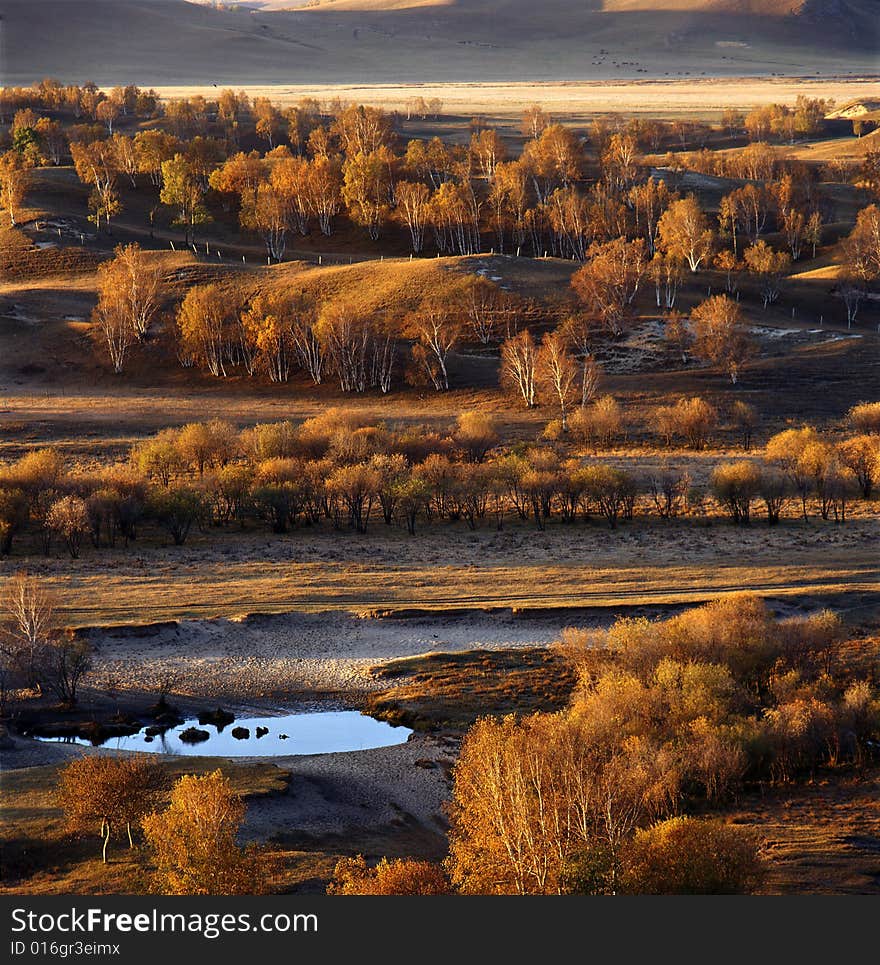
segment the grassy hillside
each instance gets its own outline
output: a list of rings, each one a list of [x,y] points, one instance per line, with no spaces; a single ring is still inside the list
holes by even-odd
[[[308,6],[289,0],[224,9],[176,0],[5,0],[3,42],[4,83],[29,83],[47,74],[71,81],[89,77],[99,84],[267,84],[369,81],[383,83],[497,80],[608,79],[678,75],[841,74],[876,70],[877,23],[865,0],[767,0],[594,0],[580,4],[553,0],[537,5],[520,0],[434,0],[327,0]]]

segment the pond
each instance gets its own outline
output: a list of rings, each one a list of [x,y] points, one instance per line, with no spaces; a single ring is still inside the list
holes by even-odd
[[[239,757],[307,755],[371,749],[405,743],[412,732],[409,728],[391,725],[355,711],[324,711],[265,717],[242,717],[227,725],[201,724],[195,717],[157,734],[154,727],[145,727],[131,736],[115,736],[96,744],[82,737],[37,737],[38,740],[101,747],[109,749],[173,755]]]

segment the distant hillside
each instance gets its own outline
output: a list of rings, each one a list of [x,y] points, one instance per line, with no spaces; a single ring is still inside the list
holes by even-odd
[[[0,79],[7,84],[28,83],[47,75],[70,81],[89,79],[101,84],[299,84],[652,78],[668,76],[782,75],[876,73],[878,69],[878,0],[319,0],[250,0],[221,7],[175,0],[1,0]]]

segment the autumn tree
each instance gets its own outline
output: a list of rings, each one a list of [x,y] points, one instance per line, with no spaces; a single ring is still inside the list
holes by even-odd
[[[185,243],[189,244],[196,225],[210,221],[210,215],[204,203],[205,186],[198,176],[191,161],[185,156],[178,153],[173,158],[163,161],[161,165],[162,188],[160,192],[160,199],[162,203],[176,209],[174,223],[183,226],[185,234]]]
[[[148,511],[161,528],[165,530],[172,539],[175,546],[183,546],[193,525],[204,520],[208,510],[207,499],[202,491],[183,485],[161,488],[151,494],[148,504]]]
[[[815,461],[812,454],[821,451],[822,441],[814,428],[807,426],[799,429],[788,429],[776,434],[769,439],[765,448],[765,457],[768,462],[780,469],[789,482],[795,494],[800,498],[803,518],[808,519],[807,505],[809,496],[813,487],[813,475],[810,463]]]
[[[529,177],[527,166],[520,160],[497,164],[489,189],[488,201],[491,209],[491,220],[496,234],[498,251],[504,253],[507,236],[511,237],[514,245],[518,250],[526,239],[526,214],[530,200]]]
[[[662,215],[672,202],[678,200],[678,193],[670,192],[665,181],[649,177],[644,183],[633,185],[629,190],[628,199],[633,211],[636,233],[644,238],[649,256],[653,257],[656,248],[658,223]]]
[[[551,124],[542,130],[537,138],[528,142],[523,150],[522,159],[530,173],[539,201],[545,202],[556,188],[569,186],[581,178],[584,161],[583,145],[577,135],[570,129],[558,124]]]
[[[489,451],[499,443],[500,437],[494,419],[490,414],[477,410],[462,412],[458,417],[453,435],[455,443],[462,451],[467,461],[475,463],[482,463]]]
[[[671,761],[650,753],[644,742],[634,738],[615,749],[592,737],[588,722],[576,712],[557,715],[537,714],[522,718],[481,718],[466,735],[454,773],[448,869],[453,884],[464,894],[558,894],[566,891],[567,868],[572,859],[585,853],[602,854],[608,862],[603,889],[614,891],[616,876],[625,844],[644,819],[662,814],[662,791],[673,782]]]
[[[752,355],[752,343],[745,332],[741,309],[737,303],[725,295],[717,295],[703,301],[690,313],[694,334],[693,352],[696,356],[712,364],[722,366],[733,384],[737,382],[741,366]]]
[[[309,163],[306,179],[306,188],[309,205],[317,218],[321,232],[326,236],[331,236],[333,219],[339,211],[342,201],[342,178],[339,166],[336,160],[326,156],[317,156]]]
[[[333,134],[337,137],[346,155],[353,156],[358,154],[369,155],[375,152],[386,151],[390,154],[391,150],[394,146],[396,138],[392,116],[379,108],[360,105],[349,105],[338,114],[331,128]]]
[[[812,246],[812,258],[816,258],[817,248],[821,245],[823,236],[824,222],[820,211],[813,211],[807,220],[804,230],[804,241]]]
[[[649,279],[653,282],[655,290],[655,302],[657,307],[672,310],[676,303],[679,288],[683,281],[683,262],[678,256],[657,251],[648,263],[647,272]]]
[[[749,247],[744,253],[745,263],[749,271],[756,275],[760,282],[763,306],[766,310],[768,305],[776,301],[780,292],[781,281],[791,266],[791,256],[786,252],[778,252],[773,249],[762,240]]]
[[[123,209],[117,192],[118,158],[112,141],[95,140],[89,143],[71,142],[70,149],[76,172],[81,182],[92,188],[89,198],[90,219],[99,231],[103,221],[109,229],[112,218]]]
[[[156,866],[155,878],[158,890],[163,894],[238,895],[259,894],[265,887],[259,854],[252,849],[243,849],[236,844],[236,836],[245,815],[245,804],[219,769],[200,777],[184,774],[172,788],[169,808],[147,815],[142,823],[146,840],[153,853]]]
[[[85,502],[81,497],[73,495],[66,495],[52,504],[46,518],[46,526],[49,531],[62,539],[72,559],[78,558],[83,539],[90,531],[90,522]]]
[[[326,482],[328,490],[340,499],[348,511],[350,522],[358,533],[366,533],[373,504],[378,498],[381,480],[378,470],[368,464],[360,464],[340,466],[330,474]]]
[[[122,112],[119,104],[108,98],[100,103],[97,107],[95,113],[96,120],[106,125],[108,133],[113,136],[113,125]]]
[[[216,284],[190,287],[178,310],[176,320],[182,352],[200,362],[216,377],[225,377],[228,354],[229,324],[234,309],[227,294]]]
[[[664,254],[680,258],[687,262],[691,272],[696,272],[702,263],[708,259],[713,245],[713,233],[709,227],[708,222],[696,199],[692,194],[686,198],[672,202],[660,218],[657,225],[658,247]]]
[[[158,802],[166,786],[165,771],[154,756],[135,754],[127,757],[83,756],[65,766],[59,776],[58,797],[68,828],[78,833],[100,834],[102,841],[102,860],[106,864],[108,846],[112,837],[126,836],[131,849],[134,845],[133,830]]]
[[[613,335],[618,335],[622,332],[646,269],[644,243],[640,240],[629,242],[622,237],[610,242],[592,244],[587,253],[587,263],[572,276],[571,283],[572,287],[589,314],[600,319]]]
[[[854,406],[847,412],[847,421],[855,432],[874,435],[880,434],[880,402],[864,402]]]
[[[10,223],[13,227],[17,224],[16,215],[22,204],[31,184],[31,178],[30,167],[19,152],[11,149],[0,156],[0,205],[8,212]]]
[[[116,373],[122,372],[127,352],[133,342],[146,334],[159,306],[162,293],[162,276],[158,265],[136,244],[116,247],[114,258],[98,266],[98,303],[93,312],[93,319],[100,328]]]
[[[342,195],[353,221],[365,228],[373,241],[377,240],[391,209],[391,171],[394,159],[389,147],[382,146],[367,153],[360,152],[348,156],[343,167],[343,178]]]
[[[744,267],[732,250],[726,248],[718,252],[713,260],[713,264],[716,269],[724,273],[725,281],[725,288],[728,294],[735,294],[739,288],[738,272]]]
[[[744,233],[753,244],[757,242],[766,226],[774,201],[774,196],[766,187],[749,183],[735,190],[723,198],[720,209],[720,222],[732,238],[734,254],[738,252],[738,233]]]
[[[240,315],[245,340],[253,347],[256,357],[273,382],[284,382],[288,380],[295,353],[291,320],[293,313],[292,301],[284,291],[257,294]]]
[[[480,275],[473,275],[468,278],[463,288],[458,295],[467,322],[475,338],[483,345],[488,345],[497,338],[504,321],[508,335],[511,331],[511,317],[515,310],[513,300],[496,283]]]
[[[613,192],[620,193],[628,190],[634,183],[638,170],[639,152],[636,138],[630,134],[617,132],[611,135],[600,159],[604,178]]]
[[[51,163],[56,166],[60,165],[68,151],[69,142],[63,124],[59,121],[43,117],[37,122],[36,131],[39,136]]]
[[[208,467],[225,467],[239,451],[239,442],[235,428],[230,423],[217,419],[206,422],[187,423],[177,432],[174,443],[183,460],[196,470],[201,478]]]
[[[470,146],[471,153],[474,158],[481,173],[489,180],[493,177],[498,165],[506,160],[507,152],[504,142],[496,130],[492,129],[486,129],[472,135]]]
[[[335,300],[323,304],[307,338],[315,340],[310,351],[321,352],[338,378],[343,392],[363,392],[371,385],[385,392],[390,390],[396,352],[396,331],[386,318],[366,313],[350,302]]]
[[[415,342],[412,350],[414,362],[430,384],[439,391],[449,389],[449,380],[447,363],[449,355],[461,339],[463,327],[463,320],[457,306],[439,298],[424,301],[417,309],[406,316],[403,325],[403,334]]]
[[[581,408],[574,412],[570,420],[570,427],[574,436],[578,441],[589,444],[597,448],[603,447],[608,448],[622,435],[625,429],[624,413],[621,406],[613,396],[606,395],[596,399],[589,405]]]
[[[703,449],[706,445],[710,434],[717,424],[718,416],[717,409],[701,397],[680,398],[674,405],[660,407],[655,413],[654,424],[658,434],[662,436],[666,444],[670,445],[673,438],[680,437],[693,449]]]
[[[135,445],[131,452],[131,462],[141,473],[167,487],[175,476],[182,474],[186,468],[186,460],[178,447],[179,429],[166,428],[149,438]]]
[[[855,477],[865,499],[870,499],[880,472],[880,441],[874,436],[865,434],[845,440],[838,445],[838,455],[841,462]]]
[[[544,336],[535,358],[535,379],[540,398],[550,400],[559,407],[562,432],[568,429],[568,413],[579,395],[577,382],[580,374],[580,367],[571,351],[567,338],[561,331],[557,330]]]
[[[231,207],[231,199],[237,197],[242,205],[253,199],[259,185],[266,175],[266,165],[256,150],[248,153],[238,152],[225,159],[221,165],[211,172],[209,179],[209,186],[224,198],[224,208]]]
[[[152,185],[159,188],[162,184],[162,166],[165,161],[169,161],[180,152],[181,146],[179,140],[170,133],[157,129],[149,129],[137,132],[132,140],[139,173],[148,175]]]
[[[424,244],[425,232],[428,222],[430,210],[430,190],[425,184],[417,182],[401,181],[396,186],[395,190],[396,210],[398,218],[407,228],[410,234],[412,251],[417,254],[421,252]]]
[[[523,115],[520,127],[521,132],[523,136],[534,140],[538,139],[546,128],[549,127],[552,121],[550,116],[539,104],[533,104],[526,109]]]
[[[252,110],[255,121],[255,132],[258,137],[267,142],[269,149],[273,148],[283,129],[283,121],[281,113],[267,97],[253,99]]]
[[[713,494],[720,504],[726,507],[734,523],[749,524],[752,503],[758,496],[761,489],[761,476],[759,467],[750,461],[732,462],[722,463],[714,468],[710,483]]]
[[[855,226],[843,244],[843,269],[866,284],[880,276],[880,206],[873,204],[858,212]]]

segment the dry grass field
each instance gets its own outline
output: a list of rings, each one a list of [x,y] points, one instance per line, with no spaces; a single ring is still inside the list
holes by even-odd
[[[378,522],[365,537],[296,533],[286,537],[205,535],[180,548],[148,546],[112,551],[74,561],[26,554],[4,562],[7,573],[23,566],[40,575],[57,593],[67,621],[79,625],[233,616],[257,612],[408,609],[597,607],[610,610],[641,605],[695,603],[747,588],[772,598],[791,598],[809,608],[821,601],[868,608],[857,617],[870,616],[877,605],[878,573],[876,519],[833,530],[833,524],[789,524],[770,532],[758,521],[746,534],[719,521],[711,527],[674,521],[670,527],[638,523],[629,531],[610,532],[599,523],[566,529],[559,524],[540,534],[528,525],[468,532],[462,527],[426,531],[412,540],[401,531],[385,537]]]
[[[566,124],[587,124],[593,117],[612,114],[642,117],[689,117],[714,120],[726,108],[744,109],[769,103],[792,103],[798,96],[832,98],[840,105],[856,98],[880,95],[877,72],[868,69],[862,76],[819,78],[715,77],[680,79],[539,81],[532,83],[502,82],[391,84],[346,83],[246,85],[244,89],[253,97],[265,96],[283,105],[292,105],[304,97],[314,97],[325,103],[337,97],[346,102],[367,103],[389,110],[405,111],[411,97],[439,98],[444,106],[444,114],[455,120],[479,116],[502,131],[517,129],[522,112],[535,102]],[[163,96],[178,97],[209,92],[201,85],[158,86]]]

